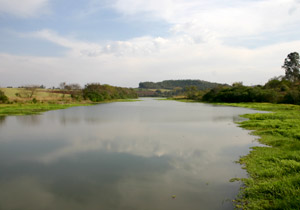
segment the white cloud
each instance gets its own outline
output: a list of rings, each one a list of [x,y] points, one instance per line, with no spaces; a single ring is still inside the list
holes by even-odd
[[[187,1],[183,0],[116,0],[112,7],[126,16],[138,18],[153,18],[171,23],[170,36],[160,37],[144,36],[125,40],[96,43],[83,41],[60,35],[53,31],[47,29],[24,35],[46,40],[69,49],[68,53],[61,58],[24,57],[4,54],[0,55],[0,70],[10,77],[9,81],[16,81],[16,74],[25,75],[20,77],[19,85],[23,81],[31,81],[48,85],[56,85],[61,81],[76,82],[83,84],[93,81],[115,85],[135,87],[141,80],[160,81],[166,79],[198,79],[226,83],[242,81],[246,84],[263,84],[270,78],[284,73],[281,67],[284,58],[289,53],[300,49],[300,41],[287,40],[283,41],[276,40],[264,46],[258,46],[254,49],[229,45],[224,41],[229,38],[244,40],[261,38],[268,39],[268,34],[287,33],[295,34],[296,29],[300,31],[298,22],[300,15],[299,1],[289,0],[233,1],[229,4],[219,0],[208,1],[194,0]],[[54,84],[49,81],[56,81]]]
[[[0,14],[3,13],[12,15],[20,17],[25,17],[25,18],[29,17],[33,17],[37,15],[41,14],[48,11],[47,10],[48,0],[0,0]]]
[[[78,55],[70,52],[66,57],[59,58],[26,56],[17,56],[5,54],[0,54],[0,72],[6,77],[2,77],[1,86],[24,84],[24,81],[31,84],[43,84],[49,86],[58,85],[59,82],[63,81],[80,83],[82,85],[91,82],[97,82],[120,86],[136,87],[140,81],[160,81],[166,79],[199,79],[224,83],[230,83],[238,81],[243,81],[245,85],[256,84],[264,84],[269,78],[285,74],[281,67],[283,61],[287,54],[300,48],[300,41],[290,42],[272,45],[261,48],[252,49],[232,47],[224,45],[220,43],[205,43],[195,44],[188,38],[179,37],[168,40],[163,40],[159,50],[155,50],[145,53],[143,48],[137,48],[139,41],[144,42],[140,40],[129,41],[124,49],[128,51],[137,50],[133,53],[116,54],[121,49],[115,49],[111,51],[116,53],[103,52],[94,57],[87,54]],[[72,48],[72,52],[80,51],[82,45],[89,51],[90,43],[77,43],[72,40],[68,46]],[[151,43],[155,43],[155,40],[160,40],[160,38],[146,38]],[[68,40],[61,39],[66,47]],[[76,50],[77,45],[80,49]]]
[[[28,36],[43,39],[69,49],[68,56],[72,56],[81,57],[81,56],[94,57],[99,56],[105,54],[113,54],[117,56],[128,56],[133,55],[137,56],[142,55],[148,55],[154,52],[158,51],[162,48],[167,45],[168,41],[169,40],[159,37],[154,38],[150,37],[142,37],[136,38],[126,41],[112,41],[102,45],[96,43],[86,42],[81,41],[71,38],[61,36],[50,30],[43,30],[27,34],[20,36],[26,37]]]
[[[165,0],[167,1],[154,0],[150,1],[146,0],[117,0],[113,7],[122,14],[132,16],[150,16],[167,22],[173,24],[171,31],[175,32],[188,34],[191,36],[203,36],[204,41],[217,38],[256,35],[271,32],[277,32],[283,30],[295,30],[295,26],[300,18],[300,6],[299,1],[293,0],[273,0],[251,1],[231,1],[231,3],[218,0],[209,1],[199,0],[192,0],[188,1],[182,0]]]

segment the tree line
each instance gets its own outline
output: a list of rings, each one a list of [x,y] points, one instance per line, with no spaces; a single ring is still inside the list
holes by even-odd
[[[101,85],[98,83],[90,83],[92,84],[87,84],[82,91],[82,96],[84,99],[88,99],[94,102],[99,102],[107,100],[118,99],[137,98],[138,96],[134,89],[130,88],[114,87],[115,86],[105,85]]]
[[[161,82],[140,82],[139,84],[139,88],[135,89],[140,97],[168,97],[181,96],[185,94],[185,92],[189,91],[190,87],[194,88],[198,91],[203,91],[217,87],[221,85],[228,86],[227,84],[214,83],[201,80],[165,80]]]
[[[296,104],[300,104],[300,75],[299,70],[300,66],[299,61],[299,55],[296,51],[292,53],[288,54],[287,58],[285,59],[282,67],[285,71],[285,75],[276,77],[271,79],[263,86],[259,85],[255,86],[245,86],[240,82],[235,83],[231,86],[219,86],[211,89],[210,91],[206,92],[197,91],[195,87],[192,87],[185,93],[188,99],[200,100],[210,102],[260,102],[281,103]]]
[[[105,84],[95,83],[86,84],[83,89],[79,84],[68,84],[65,82],[59,84],[59,88],[55,89],[43,90],[43,87],[41,91],[41,86],[37,85],[32,85],[24,86],[16,93],[16,97],[18,97],[29,100],[36,104],[37,100],[34,96],[36,96],[37,92],[46,92],[50,94],[55,94],[60,96],[62,100],[67,100],[66,95],[75,101],[89,100],[93,102],[100,102],[109,100],[120,99],[128,99],[137,98],[138,96],[134,89],[130,88],[117,87]],[[4,92],[0,90],[0,103],[13,103],[13,101],[9,101],[9,99]]]
[[[196,86],[198,90],[205,90],[210,89],[216,87],[220,85],[219,83],[214,83],[201,80],[165,80],[161,82],[140,82],[139,84],[139,88],[146,89],[165,89],[172,90],[176,88],[184,88],[190,86]]]

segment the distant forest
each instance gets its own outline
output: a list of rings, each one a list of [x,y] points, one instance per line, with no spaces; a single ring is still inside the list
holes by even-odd
[[[139,88],[148,89],[166,89],[171,90],[175,88],[183,88],[183,89],[187,87],[194,86],[199,90],[205,90],[214,88],[220,85],[219,83],[214,83],[201,80],[165,80],[161,82],[140,82],[139,84]]]
[[[186,94],[186,92],[189,92],[190,88],[197,91],[206,91],[215,88],[219,86],[229,86],[226,84],[222,84],[209,82],[201,80],[164,80],[166,81],[158,82],[140,82],[139,84],[139,88],[135,89],[140,97],[167,97],[182,96]]]

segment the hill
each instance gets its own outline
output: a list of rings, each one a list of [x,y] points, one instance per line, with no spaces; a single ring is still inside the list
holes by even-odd
[[[139,84],[139,88],[148,89],[165,89],[172,90],[175,88],[183,88],[183,89],[187,87],[193,86],[197,87],[198,90],[205,90],[214,88],[220,85],[224,85],[225,84],[215,83],[209,82],[201,80],[165,80],[161,82],[140,82]]]

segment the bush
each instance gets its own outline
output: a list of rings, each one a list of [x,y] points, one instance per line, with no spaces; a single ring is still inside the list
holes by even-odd
[[[221,88],[217,88],[213,89],[204,95],[203,98],[204,101],[215,102],[227,102],[231,103],[246,102],[269,102],[273,103],[277,102],[278,95],[276,91],[271,89],[264,89],[261,87],[248,87],[240,85],[239,86],[235,86],[230,88],[225,87]]]
[[[33,98],[32,101],[35,105],[37,102],[38,102],[36,98]]]
[[[71,98],[75,100],[80,101],[82,100],[83,96],[82,90],[72,90],[71,93]]]
[[[4,93],[4,92],[0,90],[0,103],[8,103],[9,102],[8,98]]]
[[[283,99],[282,103],[293,104],[300,104],[300,92],[297,90],[291,90],[287,92]]]
[[[83,97],[84,99],[88,99],[94,102],[100,102],[106,100],[116,99],[131,98],[137,98],[137,94],[133,89],[127,88],[116,87],[108,85],[101,85],[97,83],[93,83],[91,84],[87,84],[83,90]]]

